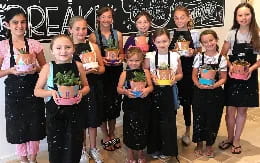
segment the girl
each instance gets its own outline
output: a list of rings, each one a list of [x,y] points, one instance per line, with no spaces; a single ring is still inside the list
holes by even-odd
[[[134,163],[134,151],[138,151],[138,163],[145,163],[145,157],[143,154],[143,150],[147,144],[147,133],[148,121],[147,117],[149,109],[150,101],[147,96],[153,89],[151,78],[149,71],[142,69],[143,53],[141,49],[137,47],[129,47],[127,54],[127,64],[129,68],[128,70],[122,72],[119,81],[117,89],[118,93],[125,95],[123,101],[123,109],[124,113],[123,122],[123,140],[125,144],[128,148],[128,152],[127,163]],[[141,73],[145,75],[145,79],[147,86],[141,90],[140,98],[135,98],[135,97],[132,91],[131,84],[132,80],[137,77],[136,73]]]
[[[199,45],[198,36],[197,38],[198,33],[194,32],[193,33],[193,39],[190,30],[191,26],[191,21],[192,23],[188,9],[182,6],[179,6],[174,9],[173,15],[174,23],[177,27],[178,28],[173,31],[173,38],[170,45],[170,49],[173,49],[174,51],[178,51],[178,47],[176,46],[176,42],[181,38],[182,38],[187,41],[190,41],[188,52],[188,55],[182,56],[181,57],[182,66],[183,74],[183,79],[179,82],[177,84],[179,92],[179,97],[180,103],[183,107],[183,113],[185,122],[186,130],[182,138],[182,142],[186,145],[189,145],[191,141],[190,142],[190,137],[191,115],[191,109],[193,85],[192,78],[192,67],[194,56],[200,49]],[[196,44],[196,50],[195,48],[194,44],[195,46]]]
[[[201,141],[206,141],[206,157],[214,157],[214,152],[211,146],[214,144],[218,131],[220,123],[224,105],[224,94],[223,90],[221,86],[225,83],[227,74],[227,62],[225,58],[218,52],[218,45],[217,47],[218,38],[216,32],[212,30],[204,30],[200,35],[200,41],[202,45],[206,51],[201,54],[196,55],[194,60],[192,76],[193,81],[195,86],[194,90],[193,103],[192,107],[193,111],[193,142],[197,143],[197,147],[195,149],[195,155],[202,155],[203,142]],[[212,85],[204,85],[200,83],[198,77],[201,77],[201,71],[203,66],[210,67],[217,72],[215,76],[215,83]]]
[[[45,138],[45,112],[43,99],[35,97],[33,94],[33,89],[38,77],[38,72],[42,66],[46,63],[43,52],[43,48],[39,42],[34,40],[25,38],[25,34],[27,26],[27,18],[24,12],[19,8],[13,8],[6,12],[5,22],[8,30],[8,39],[4,40],[0,42],[0,77],[8,76],[5,80],[5,105],[6,127],[6,133],[7,141],[12,144],[16,144],[16,152],[21,159],[21,163],[36,162],[36,156],[39,150],[39,141]],[[36,58],[40,67],[36,66],[25,72],[17,71],[15,67],[15,58],[17,58],[19,54],[18,49],[25,49],[26,52],[31,53],[25,55],[34,55]]]
[[[259,53],[260,49],[259,27],[258,26],[255,17],[255,13],[253,8],[250,4],[246,3],[241,3],[235,8],[234,15],[234,22],[232,27],[228,34],[227,38],[224,43],[222,49],[221,53],[229,58],[228,62],[229,72],[232,72],[233,67],[232,62],[236,60],[243,59],[249,62],[251,66],[250,67],[248,73],[248,80],[237,80],[232,78],[228,78],[225,86],[226,100],[227,109],[226,110],[226,122],[228,134],[228,139],[220,143],[219,146],[222,149],[226,149],[233,145],[231,150],[233,154],[240,154],[241,152],[240,137],[244,127],[246,121],[247,111],[248,107],[259,107],[258,84],[258,74],[257,69],[260,65],[260,60],[257,61],[257,54]]]
[[[85,40],[87,33],[87,21],[83,17],[79,16],[75,16],[70,19],[69,24],[70,28],[69,29],[71,36],[75,45],[75,52],[73,58],[77,61],[81,61],[80,56],[82,52],[86,51],[95,53],[98,64],[97,68],[86,69],[87,77],[91,92],[86,96],[87,97],[82,99],[83,106],[86,113],[85,122],[86,120],[85,127],[88,128],[90,146],[89,155],[97,162],[103,162],[100,154],[96,147],[97,128],[101,125],[102,101],[103,90],[102,89],[102,81],[100,75],[104,73],[105,70],[102,58],[98,46],[95,44]],[[86,141],[85,139],[83,146],[83,155],[86,150]],[[85,138],[86,139],[86,132],[84,132]]]
[[[174,109],[173,94],[173,90],[172,85],[163,87],[156,85],[153,93],[152,94],[152,100],[150,128],[148,133],[149,137],[147,145],[147,152],[151,154],[154,159],[159,157],[163,158],[167,158],[170,156],[178,156],[177,138],[176,117],[176,110]],[[148,52],[146,55],[146,63],[145,67],[149,69],[152,72],[156,71],[156,68],[162,65],[168,65],[175,73],[175,78],[171,80],[173,85],[177,81],[179,81],[182,77],[182,73],[181,62],[178,53],[169,51],[168,49],[170,44],[170,37],[169,32],[165,29],[157,29],[154,33],[153,39],[156,46],[158,50],[153,52]],[[157,78],[155,75],[151,75],[155,84],[157,84]]]
[[[148,33],[149,28],[150,30],[152,20],[150,14],[145,11],[141,11],[135,18],[135,24],[138,31],[137,34],[134,34],[129,37],[126,41],[125,45],[124,46],[124,52],[126,53],[128,48],[132,46],[139,46],[135,44],[138,42],[138,36],[146,36],[148,41],[147,44],[148,44],[147,48],[146,46],[139,45],[140,48],[145,52],[149,51],[150,52],[155,50],[155,46],[153,43],[152,39],[151,34]]]
[[[102,57],[105,57],[105,49],[108,45],[108,43],[112,41],[113,44],[116,45],[119,50],[119,55],[118,62],[116,62],[112,65],[107,62],[106,59],[103,60],[105,64],[105,68],[106,70],[102,77],[104,89],[103,88],[104,94],[103,105],[104,111],[102,121],[101,129],[103,134],[103,138],[100,142],[105,150],[112,151],[121,147],[120,144],[120,139],[115,137],[115,130],[116,118],[120,116],[122,96],[118,94],[116,89],[118,83],[119,77],[123,69],[122,60],[124,59],[123,48],[123,40],[121,32],[114,29],[112,29],[113,17],[113,10],[109,7],[101,7],[97,12],[98,28],[95,32],[90,35],[89,39],[90,41],[98,44],[101,50]]]
[[[85,95],[90,91],[87,81],[85,72],[81,63],[76,61],[73,61],[72,58],[74,51],[74,47],[73,42],[70,37],[63,35],[58,35],[53,38],[50,44],[51,53],[54,55],[55,59],[56,60],[44,65],[40,73],[39,78],[36,84],[34,92],[35,96],[40,97],[48,97],[46,104],[46,113],[47,119],[46,124],[49,159],[50,163],[60,163],[62,162],[79,163],[82,149],[83,135],[83,121],[82,116],[83,110],[78,104],[70,105],[58,105],[55,103],[58,103],[57,99],[59,95],[57,91],[57,86],[54,82],[54,78],[59,71],[61,73],[71,71],[75,74],[75,77],[79,77],[81,82],[81,88],[78,92],[78,98],[81,99],[83,95]],[[43,89],[47,83],[48,90]]]

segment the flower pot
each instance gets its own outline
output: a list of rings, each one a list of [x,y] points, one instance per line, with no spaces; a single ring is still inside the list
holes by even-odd
[[[105,49],[106,55],[105,59],[111,64],[115,64],[113,63],[120,61],[118,59],[119,53],[119,49],[111,49],[107,48],[109,49]]]
[[[157,81],[158,85],[163,85],[161,86],[166,85],[171,85],[172,83],[172,79],[174,75],[172,69],[160,70],[162,69],[157,69],[157,75],[158,79]]]
[[[147,37],[145,36],[137,36],[139,37],[135,37],[135,45],[140,48],[143,52],[147,52],[149,50],[149,46],[147,42]]]
[[[178,42],[176,43],[178,50],[179,54],[182,56],[188,56],[189,55],[188,51],[189,49],[190,41],[181,41],[183,42]]]
[[[86,52],[88,53],[84,53],[80,55],[80,58],[83,64],[83,66],[86,70],[89,69],[94,68],[92,69],[97,68],[98,68],[98,62],[96,62],[96,54],[93,52]]]
[[[82,100],[78,97],[75,97],[71,98],[67,98],[69,99],[65,98],[57,98],[57,100],[56,104],[59,105],[73,105],[80,102]]]
[[[15,60],[16,64],[15,67],[17,71],[22,71],[20,72],[28,71],[36,66],[36,58],[35,54],[20,54],[15,56]]]
[[[61,98],[63,98],[67,99],[76,97],[78,93],[79,87],[80,86],[77,85],[73,86],[58,86],[58,93]]]
[[[201,78],[199,78],[199,83],[203,85],[213,85],[215,82],[216,70],[201,69],[200,74],[201,74]]]
[[[246,62],[245,62],[242,64],[234,63],[233,61],[232,65],[233,67],[233,71],[229,73],[230,77],[235,79],[242,80],[247,80],[248,76],[248,74],[250,63]]]
[[[135,96],[136,97],[140,97],[142,93],[142,91],[145,87],[146,86],[146,82],[140,82],[130,81],[130,85],[132,90],[132,92]]]

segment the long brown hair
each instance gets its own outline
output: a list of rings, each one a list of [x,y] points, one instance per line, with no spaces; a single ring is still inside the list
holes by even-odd
[[[231,27],[232,31],[234,29],[238,29],[240,28],[240,24],[238,23],[236,19],[238,10],[239,9],[243,7],[245,7],[249,9],[251,13],[252,17],[251,15],[251,22],[249,26],[249,31],[252,37],[251,41],[254,48],[255,49],[260,51],[260,44],[259,31],[259,27],[256,21],[254,9],[249,3],[240,3],[235,9],[234,13],[233,26]]]
[[[202,36],[207,35],[211,35],[217,40],[219,40],[219,38],[217,34],[214,30],[209,29],[207,30],[203,30],[205,31],[201,32],[199,39],[199,40],[202,44],[202,41],[201,40]],[[219,51],[219,47],[217,43],[216,47],[216,51]]]

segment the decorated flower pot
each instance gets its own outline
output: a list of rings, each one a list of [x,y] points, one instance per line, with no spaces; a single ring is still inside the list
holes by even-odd
[[[83,66],[86,70],[89,69],[93,68],[93,69],[98,67],[98,62],[96,62],[96,53],[94,52],[88,52],[81,54],[80,57],[83,64]]]
[[[242,80],[246,80],[248,78],[248,74],[250,63],[246,61],[242,60],[236,60],[238,61],[234,61],[232,64],[232,68],[233,66],[232,72],[229,73],[231,78]]]
[[[157,75],[158,79],[157,81],[158,85],[162,85],[160,86],[167,85],[171,85],[172,83],[172,79],[174,75],[172,69],[157,69]]]
[[[188,51],[189,49],[190,41],[180,41],[176,43],[178,50],[179,54],[182,56],[188,56],[189,55]]]
[[[132,92],[135,96],[136,97],[140,97],[142,93],[142,91],[146,86],[146,82],[140,82],[130,81],[130,85],[132,90]]]
[[[36,66],[35,62],[36,64],[36,56],[34,54],[22,53],[20,54],[16,56],[15,55],[15,60],[16,64],[15,67],[17,71],[19,71],[23,72],[28,71],[35,67]]]
[[[201,74],[201,78],[199,78],[199,83],[205,85],[213,85],[215,82],[216,70],[201,69],[200,74]]]
[[[106,55],[105,59],[111,64],[115,64],[113,63],[120,61],[118,60],[119,54],[119,49],[117,49],[107,48],[106,50],[105,48]]]
[[[63,98],[67,98],[65,99],[76,97],[78,93],[79,87],[78,85],[74,86],[58,86],[58,92],[60,97]]]
[[[147,37],[145,36],[137,36],[139,37],[135,37],[135,45],[140,48],[143,52],[147,52],[149,50],[149,46],[147,42]]]

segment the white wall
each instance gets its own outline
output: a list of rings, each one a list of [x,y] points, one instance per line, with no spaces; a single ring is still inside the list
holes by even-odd
[[[5,130],[4,103],[4,88],[3,79],[0,79],[0,128],[0,162],[6,162],[3,160],[9,159],[14,157],[15,155],[14,150],[15,152],[15,146],[7,143],[6,141],[5,134]],[[241,0],[226,0],[225,5],[226,6],[225,13],[225,18],[224,27],[221,27],[213,28],[218,34],[220,39],[219,44],[221,48],[223,41],[226,36],[227,32],[230,28],[232,24],[233,20],[233,13],[234,9]],[[257,13],[258,23],[260,23],[259,21],[260,15],[260,2],[259,0],[255,0],[254,2],[254,6]],[[48,44],[44,44],[46,57],[48,61],[52,58],[49,54],[49,46]],[[42,142],[40,151],[41,150],[45,150],[47,149],[46,140]],[[257,6],[259,7],[257,9],[256,5]]]

